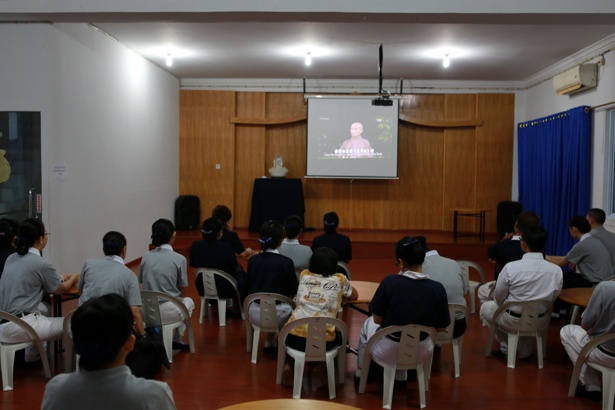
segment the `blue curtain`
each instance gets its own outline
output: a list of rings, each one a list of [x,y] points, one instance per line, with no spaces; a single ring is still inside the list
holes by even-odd
[[[568,219],[575,215],[585,216],[589,208],[590,196],[591,112],[583,107],[578,107],[565,112],[519,124],[518,129],[519,199],[524,211],[535,211],[541,219],[542,224],[549,233],[549,237],[545,253],[553,255],[565,255],[575,242],[569,235],[567,223]]]

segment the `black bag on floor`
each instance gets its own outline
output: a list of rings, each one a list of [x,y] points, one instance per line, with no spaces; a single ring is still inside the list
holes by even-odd
[[[159,372],[163,364],[168,369],[170,369],[170,365],[163,342],[162,333],[162,329],[158,327],[147,327],[145,330],[147,336],[145,338],[137,339],[133,351],[128,354],[126,358],[126,365],[130,368],[133,375],[149,379],[153,379]]]

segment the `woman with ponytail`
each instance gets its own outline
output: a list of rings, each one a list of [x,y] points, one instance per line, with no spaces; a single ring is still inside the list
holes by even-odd
[[[32,326],[42,340],[54,340],[62,337],[63,327],[63,318],[51,318],[51,309],[48,303],[42,302],[44,294],[51,293],[61,295],[71,288],[79,279],[79,275],[59,275],[51,264],[41,257],[41,253],[47,244],[48,234],[43,223],[37,219],[29,218],[24,221],[19,228],[16,244],[16,252],[7,258],[4,269],[4,273],[0,279],[0,310],[16,315]],[[25,342],[30,340],[27,334],[19,327],[11,322],[0,321],[0,338],[1,342],[14,343]],[[27,347],[25,354],[25,362],[34,362],[38,360],[37,348]]]
[[[264,292],[281,294],[292,298],[297,292],[298,282],[293,261],[289,258],[280,254],[278,250],[284,238],[284,229],[281,223],[277,221],[269,221],[261,224],[259,241],[261,245],[262,252],[253,256],[249,259],[247,272],[248,280],[248,294]],[[276,304],[279,328],[284,325],[292,312],[291,306],[287,304]],[[249,308],[249,318],[252,323],[260,323],[260,305],[254,302]],[[269,334],[264,347],[272,347],[276,345],[275,334]]]
[[[169,219],[159,219],[153,224],[151,237],[152,243],[156,248],[146,253],[142,258],[140,266],[138,279],[143,285],[143,290],[148,290],[162,292],[181,300],[191,316],[195,306],[194,301],[188,297],[183,297],[179,287],[188,287],[186,258],[173,250],[172,246],[176,238],[175,226]],[[162,303],[160,308],[163,324],[179,322],[184,319],[181,310],[171,303]],[[174,349],[185,351],[190,348],[181,342],[186,329],[183,323],[177,330],[174,337]]]
[[[231,245],[220,240],[222,236],[223,224],[219,219],[213,217],[204,220],[201,231],[203,240],[194,242],[191,247],[189,256],[190,262],[190,266],[196,268],[207,268],[221,270],[233,276],[237,281],[241,299],[245,299],[246,278],[242,267],[238,264],[236,254]],[[235,291],[232,285],[227,281],[217,276],[215,278],[218,295],[223,298],[233,298],[235,295]],[[198,274],[195,280],[196,289],[200,296],[204,296],[204,288],[201,274]]]

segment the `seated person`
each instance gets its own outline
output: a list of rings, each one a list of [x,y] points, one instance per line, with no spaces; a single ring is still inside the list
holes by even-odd
[[[0,279],[0,310],[19,317],[31,326],[42,341],[61,339],[63,332],[63,317],[51,317],[51,308],[49,304],[42,301],[45,295],[51,293],[58,295],[65,294],[77,281],[80,275],[70,275],[60,276],[49,262],[42,258],[41,252],[47,246],[48,236],[44,225],[39,219],[29,218],[20,225],[16,245],[16,252],[10,255],[6,260],[4,273]],[[19,326],[3,319],[0,323],[0,341],[8,343],[18,343],[30,341],[29,335]],[[25,351],[25,362],[36,362],[40,359],[37,348],[33,346],[28,346]]]
[[[345,235],[337,233],[336,230],[339,224],[339,216],[334,212],[330,212],[325,214],[323,218],[324,230],[325,233],[314,238],[312,244],[312,252],[322,247],[327,247],[334,250],[337,254],[338,260],[347,263],[352,259],[352,255],[351,242],[349,237]]]
[[[223,227],[222,222],[218,219],[213,217],[205,220],[202,226],[202,241],[197,241],[192,244],[189,255],[190,262],[190,266],[196,268],[207,268],[220,270],[226,272],[236,279],[242,301],[246,295],[246,278],[245,273],[242,268],[238,263],[236,254],[230,244],[222,241],[223,231]],[[233,298],[236,292],[232,284],[217,275],[215,279],[218,295],[223,298]],[[204,296],[204,288],[201,273],[196,276],[195,284],[197,291],[200,296]]]
[[[547,260],[561,267],[565,267],[570,264],[575,264],[575,270],[564,270],[564,288],[585,287],[593,287],[599,282],[613,275],[610,259],[607,249],[604,246],[598,239],[590,234],[591,227],[588,221],[581,216],[576,215],[568,221],[570,235],[579,242],[573,246],[566,256],[546,256]]]
[[[156,248],[146,253],[142,258],[138,276],[139,282],[143,284],[143,289],[165,293],[182,301],[191,316],[195,306],[194,301],[189,297],[183,297],[179,288],[188,287],[186,258],[173,250],[172,246],[176,238],[175,226],[169,219],[159,219],[152,226],[152,243]],[[160,311],[163,324],[173,323],[184,320],[182,312],[179,308],[171,303],[160,303]],[[187,327],[183,324],[176,330],[173,341],[173,348],[188,351],[190,347],[182,343],[182,338]]]
[[[137,276],[130,269],[125,266],[124,260],[127,250],[127,244],[125,236],[119,232],[111,231],[104,235],[102,242],[105,258],[99,259],[90,259],[86,261],[82,269],[78,287],[81,294],[79,301],[79,307],[92,298],[112,293],[118,294],[126,299],[129,305],[134,317],[136,331],[138,336],[145,336],[145,331],[140,309],[142,302]]]
[[[293,263],[291,259],[280,254],[278,250],[283,240],[283,228],[281,223],[277,221],[269,221],[262,224],[260,228],[260,241],[263,252],[253,256],[248,260],[247,277],[247,284],[248,294],[263,292],[280,294],[292,298],[297,292],[298,282]],[[284,303],[276,304],[278,323],[280,329],[285,324],[292,312],[291,305]],[[249,309],[249,320],[253,323],[260,323],[260,307],[259,303],[252,303]],[[277,345],[274,334],[268,334],[265,347],[272,347]]]
[[[357,291],[351,285],[345,275],[336,272],[337,266],[337,257],[334,251],[328,248],[320,248],[314,252],[310,260],[309,268],[301,273],[297,294],[295,298],[296,306],[287,323],[302,318],[320,316],[335,318],[344,300],[356,300],[358,296]],[[304,351],[306,340],[306,330],[305,326],[293,330],[286,339],[286,345],[294,349]],[[327,327],[327,344],[336,342],[335,346],[339,345],[341,341],[332,327]]]
[[[444,286],[449,304],[460,304],[466,307],[466,301],[465,296],[468,291],[468,284],[466,283],[464,275],[459,265],[454,260],[440,256],[436,250],[429,250],[425,237],[419,235],[418,238],[425,250],[425,259],[422,265],[422,273],[426,275],[432,280],[439,282]],[[453,333],[454,339],[464,335],[466,328],[466,319],[463,314],[457,311]]]
[[[547,232],[540,226],[534,225],[523,228],[521,244],[524,254],[521,260],[508,263],[501,272],[496,283],[494,294],[494,300],[485,302],[481,307],[480,314],[482,319],[490,323],[498,307],[507,302],[514,301],[522,301],[545,300],[554,303],[562,289],[562,273],[560,267],[543,259],[543,252],[547,239]],[[504,327],[517,327],[521,317],[520,312],[513,310],[518,308],[514,308],[500,315],[498,325]],[[519,359],[531,357],[533,337],[519,337],[517,351]],[[495,336],[500,344],[500,351],[493,354],[499,356],[504,356],[508,354],[508,335],[498,329]],[[545,327],[549,325],[548,317],[543,320],[542,325]]]
[[[419,239],[415,237],[404,237],[395,244],[395,257],[400,270],[399,274],[386,276],[379,286],[369,306],[369,310],[372,314],[365,322],[361,330],[358,351],[357,369],[354,377],[360,378],[364,350],[369,339],[380,329],[396,325],[401,326],[412,324],[434,327],[438,331],[444,331],[450,323],[450,318],[446,293],[441,283],[429,279],[428,275],[422,274],[422,267],[425,257],[425,251]],[[373,356],[386,363],[395,363],[400,342],[386,336],[376,344],[372,352]],[[421,341],[420,357],[419,361],[424,362],[429,358],[434,346],[430,336]],[[396,374],[395,380],[407,380],[407,370],[398,370]]]
[[[593,208],[587,212],[586,218],[591,228],[590,234],[597,239],[604,245],[608,252],[610,257],[612,269],[615,274],[615,233],[607,231],[603,226],[606,220],[606,215],[603,209]]]
[[[302,232],[303,228],[303,220],[299,217],[294,215],[286,218],[284,222],[284,230],[286,237],[278,250],[280,254],[288,257],[293,260],[293,261],[298,278],[303,270],[307,269],[313,252],[309,246],[301,245],[297,239]]]
[[[350,281],[343,274],[337,273],[337,257],[334,251],[328,248],[320,248],[314,252],[309,263],[309,268],[301,273],[297,294],[295,298],[296,306],[287,323],[306,317],[326,317],[335,318],[344,300],[355,300],[358,296],[357,291],[350,285]],[[294,350],[305,351],[307,331],[306,325],[293,329],[286,339],[286,345]],[[328,350],[341,345],[341,334],[332,326],[327,326],[326,346]],[[283,384],[289,385],[293,374],[289,361],[284,366]]]
[[[248,258],[254,254],[254,251],[250,248],[245,248],[239,238],[236,232],[231,231],[230,220],[232,216],[230,209],[224,205],[217,205],[212,211],[212,217],[220,220],[223,226],[222,235],[220,241],[231,245],[238,257],[244,258]]]
[[[126,356],[133,350],[136,338],[133,333],[133,316],[130,308],[124,298],[116,294],[109,294],[98,297],[91,298],[77,309],[71,320],[71,328],[76,352],[79,356],[79,372],[58,375],[47,383],[41,408],[45,410],[59,410],[85,408],[90,410],[105,409],[175,409],[172,393],[167,383],[135,377],[125,363]]]
[[[582,348],[592,339],[607,333],[615,332],[615,300],[612,296],[615,292],[615,282],[610,281],[600,283],[596,286],[586,309],[582,315],[581,326],[575,325],[565,325],[560,332],[561,341],[570,359],[575,363]],[[601,387],[601,372],[588,366],[583,366],[580,375],[580,381],[582,385],[577,388],[577,393],[598,401],[602,400]],[[588,360],[594,363],[610,368],[615,368],[615,341],[611,340],[599,346],[590,353]]]
[[[488,259],[496,261],[496,272],[494,281],[488,282],[480,286],[477,291],[479,300],[483,303],[488,300],[493,300],[493,292],[499,273],[507,263],[521,259],[524,253],[521,247],[521,232],[526,226],[539,225],[539,217],[533,212],[529,211],[518,214],[514,227],[514,235],[510,237],[506,236],[500,241],[497,242],[488,249]]]

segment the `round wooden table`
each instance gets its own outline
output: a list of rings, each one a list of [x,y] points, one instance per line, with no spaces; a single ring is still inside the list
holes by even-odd
[[[559,299],[570,304],[578,306],[587,307],[587,306],[595,288],[568,288],[562,290],[559,296]]]
[[[573,305],[573,309],[571,317],[571,324],[575,323],[581,306],[586,308],[593,293],[594,289],[593,287],[591,288],[571,288],[563,289],[558,297],[559,299],[572,305]]]
[[[297,410],[359,410],[359,408],[333,402],[316,400],[302,399],[274,399],[270,400],[265,400],[248,402],[237,404],[222,408],[221,410],[286,410],[290,409]]]

